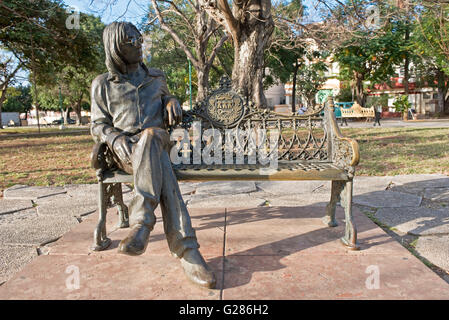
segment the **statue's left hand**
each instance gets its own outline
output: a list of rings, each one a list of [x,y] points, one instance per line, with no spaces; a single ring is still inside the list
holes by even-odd
[[[182,120],[182,109],[177,99],[175,98],[170,98],[166,104],[166,108],[168,120],[168,124],[169,126],[173,126],[181,122]]]

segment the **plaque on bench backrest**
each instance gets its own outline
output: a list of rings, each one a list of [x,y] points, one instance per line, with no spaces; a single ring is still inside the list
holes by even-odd
[[[243,116],[245,112],[245,105],[242,97],[231,88],[231,80],[225,76],[220,79],[220,87],[216,90],[207,98],[204,111],[207,116],[216,126],[225,127],[230,127],[237,123]]]

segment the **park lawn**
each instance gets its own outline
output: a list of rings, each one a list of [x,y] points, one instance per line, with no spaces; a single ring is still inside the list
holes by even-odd
[[[95,172],[90,166],[90,155],[93,145],[93,141],[90,135],[87,133],[80,135],[65,135],[51,136],[7,138],[0,137],[0,190],[2,190],[16,184],[35,185],[43,186],[52,185],[61,186],[67,184],[92,183],[96,182]]]
[[[366,129],[346,128],[342,130],[343,134],[357,140],[359,144],[361,159],[356,174],[361,175],[379,176],[386,175],[426,174],[435,173],[445,174],[449,175],[449,128],[372,128]]]
[[[12,134],[35,134],[39,133],[39,130],[36,125],[31,127],[4,127],[6,128],[0,130],[0,137],[4,136],[8,136]],[[54,125],[52,126],[41,126],[40,131],[40,133],[60,133],[61,131],[58,125]],[[63,130],[70,131],[84,131],[88,129],[89,128],[75,125],[69,125]]]
[[[35,185],[59,185],[96,182],[95,172],[90,166],[90,155],[93,144],[91,136],[87,133],[82,135],[69,135],[7,138],[0,136],[0,191],[16,184]],[[388,175],[436,173],[449,174],[449,128],[366,128],[362,129],[350,128],[343,128],[342,133],[359,141],[361,157],[360,163],[357,169],[357,175],[373,175],[377,176]]]

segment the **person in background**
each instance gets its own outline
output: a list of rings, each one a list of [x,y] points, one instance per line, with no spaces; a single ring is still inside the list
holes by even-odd
[[[373,126],[376,126],[376,122],[379,126],[381,126],[380,122],[382,111],[382,106],[378,105],[375,108],[375,118]]]
[[[307,109],[305,106],[303,106],[299,108],[298,111],[298,115],[301,115],[306,113]]]

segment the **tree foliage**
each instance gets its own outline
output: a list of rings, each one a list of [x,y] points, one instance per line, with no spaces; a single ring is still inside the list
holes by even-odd
[[[26,113],[31,110],[32,106],[32,102],[31,91],[30,86],[20,86],[16,87],[8,87],[6,95],[7,97],[4,103],[3,108],[3,112],[13,112]]]

